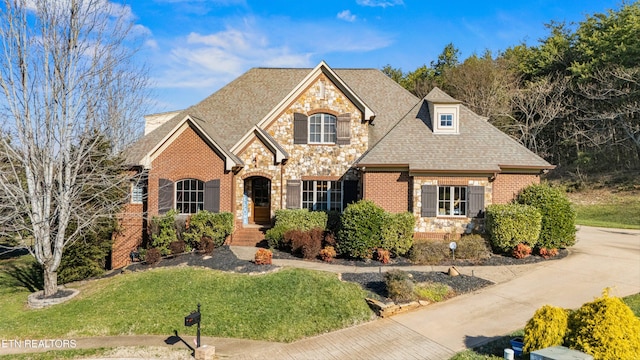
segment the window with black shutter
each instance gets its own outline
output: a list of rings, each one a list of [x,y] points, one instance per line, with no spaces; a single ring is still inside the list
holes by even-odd
[[[337,137],[336,144],[341,145],[350,145],[351,116],[350,112],[345,114],[338,115],[337,122]]]
[[[308,137],[308,130],[307,115],[300,113],[294,113],[294,144],[306,144]]]
[[[287,180],[286,191],[287,191],[286,198],[286,209],[297,209],[301,208],[301,180]]]
[[[158,214],[164,214],[173,208],[174,204],[174,189],[173,182],[167,179],[159,179],[158,196]]]
[[[209,181],[205,183],[204,194],[204,209],[208,211],[217,213],[220,212],[220,179],[215,179]]]
[[[469,186],[468,189],[469,204],[469,208],[468,217],[474,218],[479,217],[484,217],[484,211],[485,189],[483,186]]]
[[[421,217],[436,217],[437,213],[438,195],[437,186],[433,185],[422,185],[421,190]]]

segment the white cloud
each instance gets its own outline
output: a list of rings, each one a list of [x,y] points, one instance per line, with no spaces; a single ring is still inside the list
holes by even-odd
[[[387,7],[391,7],[404,4],[403,0],[357,0],[357,4],[362,5],[360,6],[381,7],[385,8]]]
[[[356,19],[356,15],[352,14],[350,10],[343,10],[337,14],[337,18],[343,20],[350,22],[354,22]]]

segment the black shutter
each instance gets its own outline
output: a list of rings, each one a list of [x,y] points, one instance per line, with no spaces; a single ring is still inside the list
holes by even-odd
[[[297,209],[301,208],[301,180],[287,180],[286,191],[287,191],[286,196],[286,209]]]
[[[158,198],[158,214],[164,214],[173,208],[174,204],[174,189],[173,182],[167,179],[159,179]]]
[[[337,122],[337,139],[336,144],[341,145],[350,145],[350,130],[351,116],[350,112],[345,114],[338,115]]]
[[[204,210],[217,213],[220,212],[220,179],[216,179],[205,182],[204,199]]]
[[[294,144],[307,144],[308,134],[307,136],[308,130],[307,115],[300,113],[294,113]]]
[[[345,209],[348,204],[358,201],[358,181],[349,180],[345,180],[343,183],[343,209]]]
[[[433,185],[422,185],[421,190],[421,217],[437,217],[437,186]]]
[[[468,212],[467,216],[471,218],[478,217],[484,217],[484,199],[485,201],[484,186],[468,186]]]

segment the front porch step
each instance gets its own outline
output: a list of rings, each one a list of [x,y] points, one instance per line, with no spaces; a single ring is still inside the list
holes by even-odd
[[[260,226],[251,226],[249,227],[243,227],[236,229],[232,236],[230,245],[239,246],[258,246],[259,243],[264,241],[265,237],[264,234],[268,228]]]

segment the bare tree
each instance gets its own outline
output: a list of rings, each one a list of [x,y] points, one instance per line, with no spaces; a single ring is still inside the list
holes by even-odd
[[[577,91],[586,101],[584,101],[582,123],[589,124],[585,128],[586,137],[593,139],[598,135],[599,142],[592,141],[595,146],[605,144],[615,146],[624,146],[625,144],[634,150],[636,161],[640,160],[640,67],[633,67],[627,68],[620,66],[614,66],[597,70],[586,81],[578,82]]]
[[[146,75],[132,61],[135,50],[129,8],[102,0],[3,0],[0,10],[0,115],[2,122],[0,137],[0,232],[28,249],[44,269],[44,296],[53,296],[57,291],[57,273],[64,247],[80,238],[98,222],[112,217],[125,197],[128,183],[114,150],[122,147],[140,127],[133,119],[139,119],[137,108],[146,94]]]
[[[532,81],[528,81],[516,91],[511,98],[514,126],[514,133],[519,141],[532,151],[541,156],[548,156],[551,144],[545,143],[541,137],[542,132],[548,128],[552,122],[564,119],[572,112],[568,104],[567,90],[569,79],[561,75],[548,75]]]

